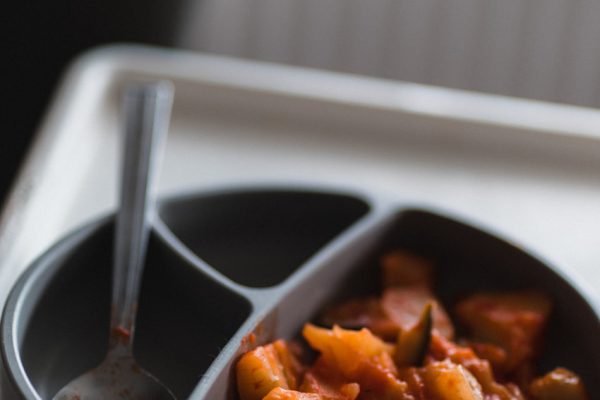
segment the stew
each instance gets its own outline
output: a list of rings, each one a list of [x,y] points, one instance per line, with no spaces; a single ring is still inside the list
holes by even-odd
[[[534,400],[588,400],[582,380],[573,372],[561,367],[536,378],[534,364],[542,349],[544,332],[552,307],[550,299],[544,294],[533,290],[512,292],[476,292],[456,304],[454,309],[457,320],[468,334],[457,338],[454,324],[432,290],[434,267],[432,262],[398,249],[384,256],[381,262],[384,289],[380,296],[354,299],[326,309],[319,319],[319,326],[306,323],[301,334],[313,352],[308,351],[297,342],[280,340],[256,348],[241,357],[236,366],[237,389],[241,400]],[[314,361],[307,361],[310,353],[315,353]]]

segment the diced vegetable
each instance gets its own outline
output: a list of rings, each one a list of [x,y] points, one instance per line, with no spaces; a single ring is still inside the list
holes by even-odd
[[[409,287],[422,286],[431,288],[433,280],[433,264],[427,259],[414,255],[403,250],[396,250],[383,256],[381,260],[383,276],[383,283],[384,287]]]
[[[353,329],[367,328],[373,333],[385,340],[394,341],[399,333],[399,326],[386,315],[382,309],[380,299],[373,297],[371,298],[354,299],[336,306],[328,308],[323,314],[320,321],[326,326],[338,325],[344,328]]]
[[[303,335],[311,347],[319,351],[324,362],[331,367],[338,369],[343,376],[351,380],[357,374],[363,363],[368,362],[384,354],[390,355],[392,348],[365,328],[359,331],[346,330],[334,325],[332,330],[317,327],[311,324],[306,324],[303,330]]]
[[[394,354],[394,359],[398,367],[409,366],[420,366],[422,363],[429,346],[431,338],[431,332],[433,324],[433,319],[432,315],[433,303],[427,303],[421,314],[418,322],[411,329],[404,331],[401,330],[398,336],[396,350]]]
[[[351,300],[326,310],[320,321],[329,326],[336,324],[345,328],[356,329],[365,327],[378,336],[385,340],[392,341],[396,340],[400,331],[408,331],[418,323],[422,311],[429,302],[433,303],[433,328],[448,338],[454,337],[454,330],[448,315],[434,297],[429,289],[423,286],[416,287],[399,287],[386,289],[381,299],[369,298]]]
[[[261,400],[265,396],[273,389],[280,387],[286,389],[296,389],[298,385],[298,376],[300,372],[300,365],[291,351],[286,342],[279,340],[271,344],[259,347],[243,355],[236,365],[236,373],[238,390],[241,400]]]
[[[435,298],[429,289],[419,286],[420,287],[390,288],[385,290],[381,301],[383,310],[390,320],[397,324],[400,330],[408,330],[418,323],[422,311],[429,302],[433,303],[433,329],[449,339],[453,338],[454,334],[454,330],[451,322],[447,314],[443,308]]]
[[[479,359],[471,348],[460,346],[446,339],[439,335],[434,334],[432,337],[429,356],[433,362],[444,360],[448,360],[465,368],[474,376],[481,386],[484,394],[496,400],[519,400],[524,399],[518,387],[512,384],[502,385],[496,381],[490,364],[487,360]]]
[[[482,390],[480,385],[470,372],[460,365],[454,364],[449,361],[443,361],[430,364],[425,368],[424,378],[428,392],[432,399],[439,400],[484,400]]]
[[[316,327],[307,323],[302,333],[310,346],[321,353],[319,361],[324,367],[336,373],[348,382],[355,382],[359,384],[361,393],[361,399],[373,398],[378,399],[403,399],[407,389],[406,383],[401,381],[397,378],[397,371],[391,356],[394,347],[385,343],[365,329],[358,331],[345,330],[337,326],[330,330]]]
[[[557,368],[544,376],[533,381],[530,387],[530,392],[535,400],[587,400],[588,396],[582,383],[580,378],[572,372],[564,368]]]
[[[522,292],[518,293],[494,293],[476,294],[459,303],[455,309],[460,319],[467,327],[475,340],[492,343],[500,346],[507,351],[506,370],[511,371],[516,369],[519,365],[532,359],[538,354],[541,337],[547,321],[551,308],[550,300],[545,296],[536,292]]]

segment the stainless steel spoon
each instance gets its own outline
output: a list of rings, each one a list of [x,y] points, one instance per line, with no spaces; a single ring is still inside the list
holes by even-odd
[[[113,399],[170,400],[175,399],[174,395],[161,383],[137,364],[133,356],[132,349],[138,296],[154,209],[154,195],[153,184],[157,169],[157,159],[160,154],[159,148],[167,131],[173,95],[172,86],[166,82],[137,84],[127,88],[124,94],[125,136],[125,147],[121,186],[121,206],[117,216],[114,249],[114,253],[110,342],[107,357],[98,367],[85,373],[69,383],[54,396],[54,400],[106,400]]]

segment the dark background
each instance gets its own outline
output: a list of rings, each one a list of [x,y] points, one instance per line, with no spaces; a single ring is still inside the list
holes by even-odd
[[[184,0],[156,1],[105,0],[105,1],[60,0],[56,1],[16,1],[3,10],[0,20],[4,41],[5,86],[9,89],[2,94],[5,99],[2,115],[3,143],[0,147],[0,205],[4,203],[5,198],[28,148],[32,138],[65,68],[77,55],[86,50],[99,45],[118,42],[134,42],[174,47],[178,21],[182,12]]]

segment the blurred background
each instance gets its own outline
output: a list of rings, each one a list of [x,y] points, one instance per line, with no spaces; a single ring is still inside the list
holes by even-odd
[[[9,105],[2,114],[5,140],[0,157],[0,199],[4,198],[38,124],[66,66],[75,56],[92,47],[114,42],[137,42],[374,76],[514,96],[596,107],[600,102],[600,2],[596,0],[208,0],[172,0],[168,2],[144,2],[136,0],[89,2],[66,0],[58,2],[13,2],[12,9],[4,15],[2,25],[8,42],[6,83],[8,88]]]

